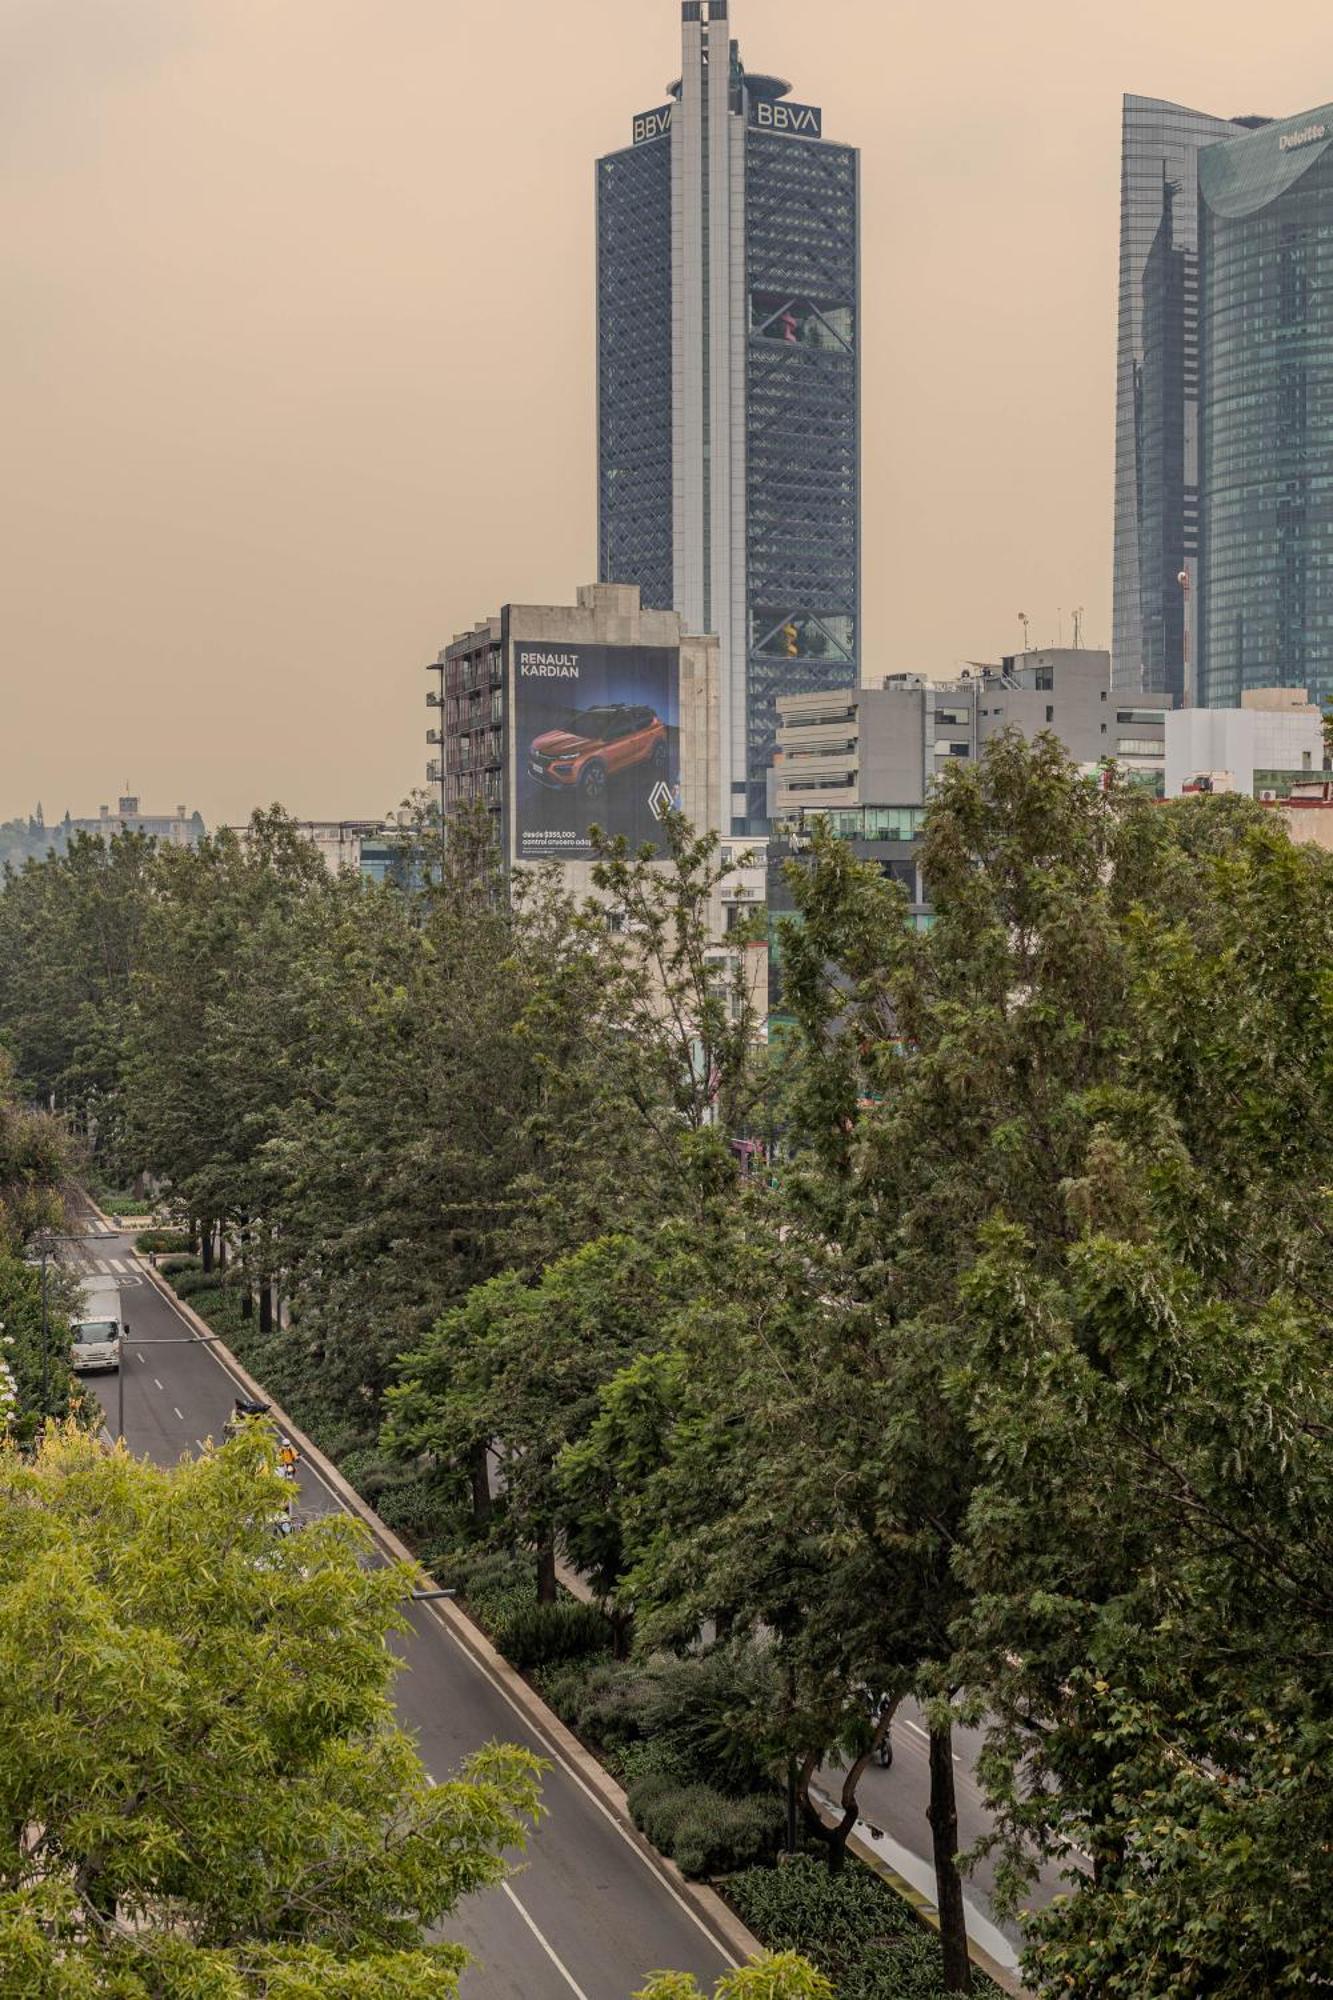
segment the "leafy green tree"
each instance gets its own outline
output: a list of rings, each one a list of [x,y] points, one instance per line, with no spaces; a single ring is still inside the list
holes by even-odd
[[[972,1638],[990,1665],[993,1730],[987,1769],[1010,1841],[1064,1859],[1079,1890],[1032,1924],[1027,1977],[1040,1993],[1233,1996],[1304,1991],[1333,1977],[1326,1911],[1333,1893],[1333,1812],[1327,1774],[1333,1754],[1333,1683],[1326,1640],[1333,1609],[1332,1383],[1323,1314],[1287,1294],[1243,1304],[1217,1298],[1156,1245],[1090,1235],[1046,1278],[1019,1230],[998,1227],[968,1284],[979,1339],[967,1399],[988,1474],[975,1495],[965,1565],[975,1592]]]
[[[368,1566],[363,1533],[342,1517],[319,1520],[283,1542],[270,1529],[284,1496],[269,1450],[258,1436],[163,1472],[72,1432],[52,1435],[32,1462],[0,1451],[0,1798],[0,1988],[32,1995],[91,1993],[264,2000],[319,1991],[378,2000],[420,2000],[453,1994],[464,1953],[426,1937],[462,1896],[505,1875],[504,1851],[523,1844],[536,1813],[538,1766],[524,1751],[488,1747],[451,1780],[433,1787],[392,1715],[389,1634],[400,1629],[407,1574]]]
[[[666,1243],[611,1237],[589,1245],[550,1266],[534,1286],[511,1271],[472,1291],[462,1305],[441,1319],[422,1346],[402,1360],[403,1382],[388,1392],[385,1441],[397,1454],[484,1472],[488,1454],[498,1456],[506,1503],[499,1531],[536,1550],[539,1598],[554,1601],[556,1552],[561,1543],[582,1545],[559,1469],[562,1454],[582,1439],[598,1413],[598,1392],[630,1359],[656,1345],[663,1322],[688,1281],[681,1259],[672,1264]],[[609,1596],[617,1579],[601,1574],[595,1579]]]
[[[0,890],[0,1037],[12,1051],[18,1079],[25,1093],[44,1102],[54,1097],[104,1149],[116,1141],[120,1055],[132,976],[138,963],[140,938],[150,895],[151,843],[137,835],[121,835],[109,842],[78,835],[65,854],[5,873]]]
[[[796,1953],[785,1953],[756,1959],[719,1979],[713,1990],[713,2000],[834,2000],[833,1988],[826,1978]],[[691,1976],[676,1974],[659,1975],[636,1995],[633,2000],[704,2000],[703,1991]]]

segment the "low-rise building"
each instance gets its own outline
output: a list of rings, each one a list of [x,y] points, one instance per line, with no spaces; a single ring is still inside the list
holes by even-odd
[[[1166,797],[1176,797],[1190,790],[1229,791],[1257,797],[1285,797],[1295,779],[1321,771],[1324,761],[1324,724],[1321,710],[1309,700],[1308,691],[1302,687],[1245,690],[1239,708],[1195,708],[1177,711],[1168,717],[1166,736]]]
[[[894,838],[910,838],[918,826],[935,777],[952,762],[976,758],[989,740],[1010,727],[1030,738],[1049,730],[1082,768],[1091,773],[1111,759],[1146,789],[1161,791],[1165,764],[1165,725],[1170,695],[1113,696],[1108,653],[1064,647],[1010,656],[994,667],[982,665],[947,683],[912,674],[892,675],[879,686],[780,698],[778,744],[769,793],[774,825],[784,827],[803,812],[858,813],[889,816]]]
[[[689,634],[677,613],[643,608],[637,585],[597,584],[579,588],[574,605],[506,604],[500,612],[455,638],[430,669],[438,679],[427,700],[439,719],[427,738],[441,753],[434,763],[444,819],[470,804],[483,806],[494,822],[498,849],[508,866],[559,861],[574,892],[591,888],[594,828],[637,844],[652,841],[668,811],[679,809],[697,828],[722,832],[716,821],[721,788],[719,651],[717,638]]]
[[[107,805],[101,805],[98,818],[74,819],[67,816],[62,825],[67,837],[79,833],[85,833],[108,842],[118,834],[130,832],[144,835],[165,846],[196,846],[205,836],[205,824],[199,812],[190,813],[185,805],[178,805],[173,814],[147,814],[142,811],[139,796],[126,794],[119,797],[115,812]]]

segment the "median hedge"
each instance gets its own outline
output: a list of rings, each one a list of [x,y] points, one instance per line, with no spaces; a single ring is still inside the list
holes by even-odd
[[[913,1915],[909,1907],[868,1868],[852,1860],[836,1875],[819,1859],[799,1855],[777,1868],[751,1868],[727,1882],[727,1895],[741,1917],[770,1950],[798,1949],[831,1980],[839,2000],[937,2000],[945,1994],[938,1939]],[[973,1993],[994,1996],[1000,1991],[984,1975],[973,1971]]]

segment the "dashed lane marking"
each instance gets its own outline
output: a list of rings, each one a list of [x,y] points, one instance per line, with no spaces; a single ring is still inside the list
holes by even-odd
[[[178,1407],[173,1406],[175,1416],[179,1421],[184,1422],[183,1414]]]
[[[737,1961],[731,1951],[636,1841],[631,1832],[518,1702],[497,1675],[468,1647],[435,1605],[425,1604],[423,1608],[475,1672],[481,1673],[552,1759],[616,1833],[655,1882],[719,1954],[727,1967],[736,1967]],[[313,1473],[341,1514],[349,1513],[344,1502],[316,1465],[305,1460],[305,1470]],[[211,1345],[204,1350],[236,1389],[250,1393]],[[193,1334],[193,1329],[172,1301],[166,1301],[182,1324]]]
[[[161,1382],[158,1378],[153,1378],[157,1389],[161,1392],[163,1390],[163,1386]]]
[[[587,1996],[567,1968],[508,1882],[503,1882],[500,1886],[572,1993],[580,2000],[587,2000]]]

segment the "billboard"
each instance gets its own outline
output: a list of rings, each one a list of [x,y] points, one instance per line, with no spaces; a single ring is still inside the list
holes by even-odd
[[[678,649],[515,641],[513,740],[518,773],[514,854],[518,862],[592,857],[590,830],[594,825],[610,836],[624,835],[632,845],[661,840],[661,819],[680,802],[679,657]]]

